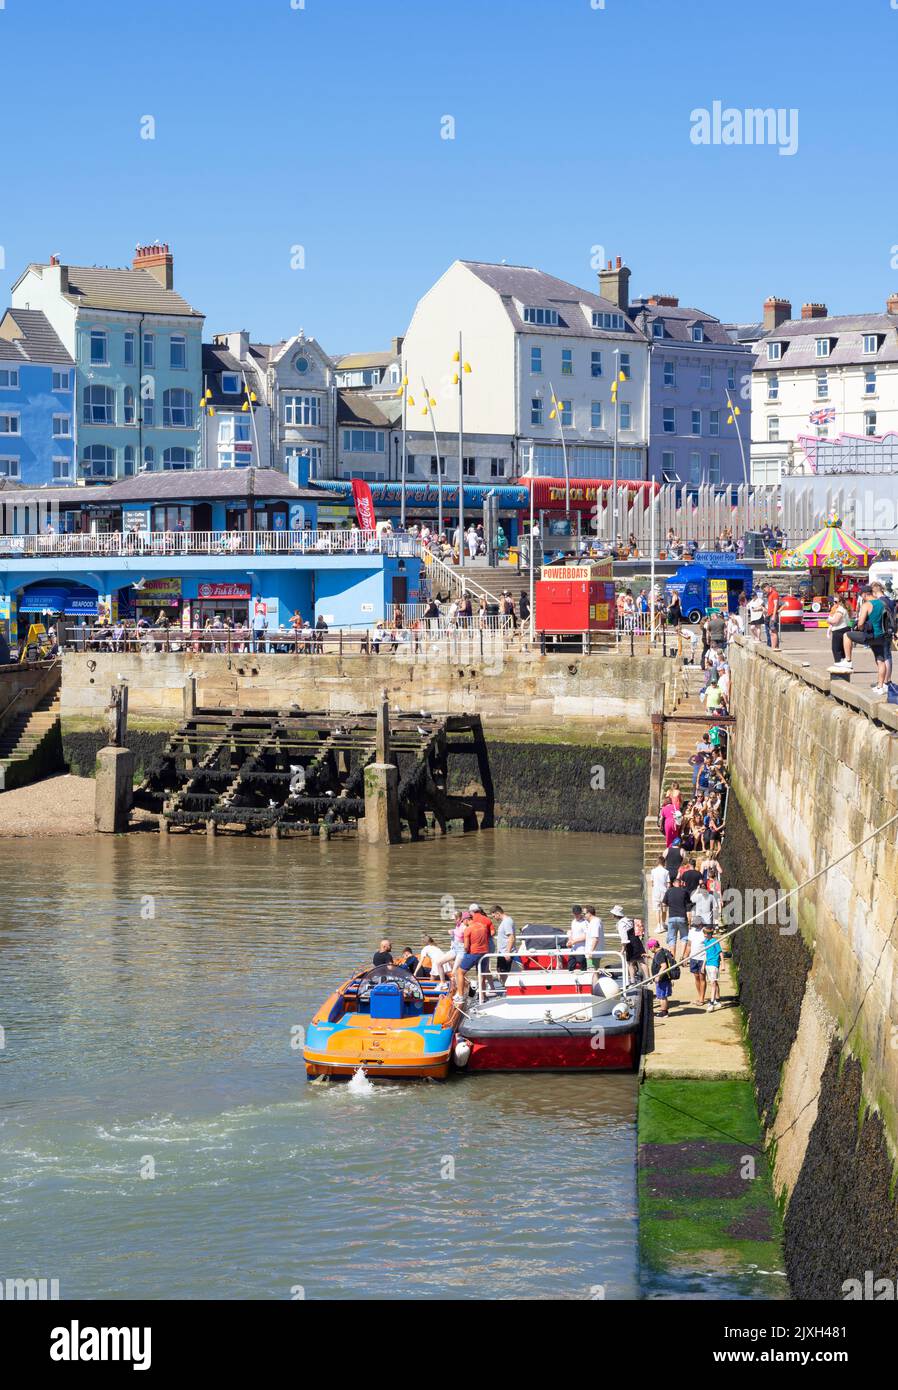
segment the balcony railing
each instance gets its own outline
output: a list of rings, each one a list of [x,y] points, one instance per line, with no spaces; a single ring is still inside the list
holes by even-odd
[[[91,533],[58,533],[0,536],[0,559],[62,556],[123,557],[175,557],[185,555],[255,556],[264,555],[358,555],[415,556],[421,553],[420,541],[409,537],[357,530],[212,531],[146,531]]]

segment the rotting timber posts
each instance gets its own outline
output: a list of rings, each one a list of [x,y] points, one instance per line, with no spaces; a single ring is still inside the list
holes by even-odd
[[[377,759],[377,719],[375,713],[335,716],[291,708],[287,711],[196,709],[167,742],[159,765],[134,792],[134,807],[157,816],[160,832],[200,830],[209,833],[266,833],[275,838],[303,833],[324,835],[357,830],[365,812],[365,769]],[[465,832],[494,825],[494,794],[486,744],[479,715],[440,716],[397,714],[390,715],[390,758],[398,770],[399,814],[413,840],[431,828],[445,834],[451,822],[460,822]],[[451,759],[464,759],[463,793],[449,793]]]

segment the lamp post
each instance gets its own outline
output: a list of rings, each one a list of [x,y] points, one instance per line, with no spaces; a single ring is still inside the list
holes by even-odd
[[[453,384],[458,386],[458,437],[459,535],[459,566],[464,569],[465,557],[464,510],[464,474],[463,451],[463,385],[464,375],[471,372],[471,365],[464,360],[462,334],[459,330],[458,348],[453,358],[456,367],[453,377]]]
[[[655,639],[655,582],[656,528],[656,514],[658,495],[655,490],[654,482],[650,481],[651,495],[650,540],[650,640],[653,647]]]
[[[535,589],[535,515],[534,511],[535,485],[533,458],[533,447],[531,444],[529,471],[530,480],[529,537],[528,547],[529,556],[529,643],[533,646],[535,635],[535,620],[534,611]]]
[[[749,482],[744,445],[738,418],[741,413],[740,408],[733,404],[729,391],[726,391],[727,408],[729,412],[726,424],[735,424],[742,464],[744,481],[747,487]]]
[[[619,383],[626,380],[626,376],[620,369],[619,363],[620,357],[620,349],[614,349],[615,368],[614,377],[611,387],[611,393],[614,412],[612,485],[612,553],[616,555],[617,545],[618,466],[619,405],[618,394]]]
[[[433,407],[436,403],[430,394],[423,376],[421,380],[425,401],[425,406],[421,414],[429,414],[433,434],[437,471],[437,498],[438,520],[438,536],[443,534],[442,475],[442,471],[438,440],[433,411]]]
[[[414,405],[414,399],[408,395],[408,382],[404,362],[401,367],[401,381],[395,395],[401,397],[402,401],[401,429],[402,433],[401,464],[400,528],[404,530],[406,525],[407,458],[407,404]]]
[[[551,380],[549,383],[552,406],[549,417],[551,419],[557,418],[559,427],[563,458],[563,465],[565,481],[566,517],[570,518],[570,480],[563,419],[563,405],[556,397]]]

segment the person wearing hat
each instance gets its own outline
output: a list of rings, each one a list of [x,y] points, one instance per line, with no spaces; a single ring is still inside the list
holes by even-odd
[[[722,953],[721,942],[714,937],[714,926],[706,923],[703,927],[705,966],[705,974],[710,997],[706,1007],[707,1012],[715,1011],[721,1007],[719,995],[719,975]]]
[[[651,953],[650,974],[655,980],[655,996],[660,1004],[655,1017],[664,1018],[668,1016],[673,983],[671,974],[676,964],[673,955],[653,937],[647,944],[647,950]]]

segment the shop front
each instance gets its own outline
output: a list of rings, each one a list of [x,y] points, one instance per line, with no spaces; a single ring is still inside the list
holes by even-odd
[[[51,582],[41,582],[25,587],[10,613],[10,627],[14,626],[11,614],[15,613],[16,632],[9,635],[16,641],[24,638],[31,624],[41,622],[47,627],[62,617],[96,619],[104,609],[96,591],[84,585],[64,580]]]
[[[137,584],[124,586],[112,598],[112,620],[145,620],[155,624],[161,616],[169,625],[181,625],[183,608],[182,581],[180,577],[155,577],[141,579]]]
[[[252,587],[249,582],[223,581],[211,582],[201,581],[197,584],[197,598],[191,601],[192,625],[195,629],[204,627],[207,621],[241,626],[249,623],[251,615]]]

